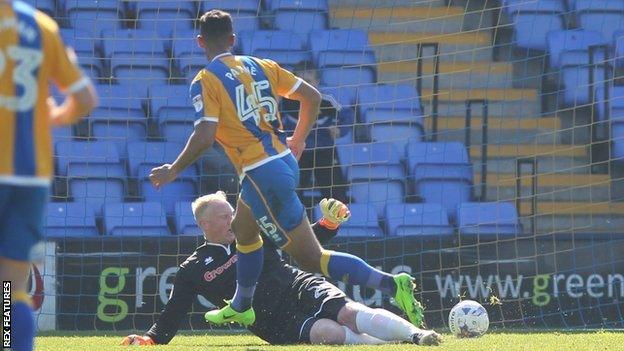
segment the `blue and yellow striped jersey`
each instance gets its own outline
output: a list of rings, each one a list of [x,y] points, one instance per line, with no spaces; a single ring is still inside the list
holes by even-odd
[[[216,139],[224,148],[226,153],[239,173],[252,169],[273,159],[287,154],[289,150],[286,145],[286,136],[282,130],[282,124],[278,108],[277,96],[289,96],[301,85],[301,80],[290,72],[282,68],[274,61],[247,56],[236,56],[226,53],[217,56],[197,74],[190,87],[190,95],[196,112],[197,122],[204,120],[218,122]]]
[[[88,81],[68,56],[66,49],[59,36],[57,24],[47,15],[20,1],[0,3],[0,168],[0,183],[23,185],[48,185],[53,173],[53,167],[48,105],[46,101],[49,95],[48,86],[50,81],[66,92],[76,91],[87,85]]]

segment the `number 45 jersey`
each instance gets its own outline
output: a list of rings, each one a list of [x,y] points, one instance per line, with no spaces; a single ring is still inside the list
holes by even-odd
[[[290,152],[286,145],[286,136],[282,129],[282,124],[278,108],[278,96],[287,97],[297,90],[302,81],[292,73],[282,68],[274,61],[247,56],[236,56],[226,53],[217,56],[197,74],[190,87],[190,97],[196,112],[196,124],[202,121],[218,122],[216,139],[224,148],[226,153],[236,168],[239,174],[259,166],[273,159],[281,157]]]
[[[49,95],[48,88],[49,83],[53,83],[66,92],[78,91],[89,83],[68,56],[66,49],[59,36],[57,24],[45,14],[20,1],[0,3],[0,184],[25,185],[49,185],[53,170],[47,99]]]

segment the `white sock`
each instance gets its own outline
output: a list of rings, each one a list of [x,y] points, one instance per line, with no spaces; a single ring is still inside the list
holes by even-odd
[[[345,326],[341,326],[345,331],[345,336],[344,345],[353,345],[357,344],[364,345],[376,345],[383,344],[387,343],[387,342],[371,336],[366,334],[359,334],[355,333],[349,328]]]
[[[412,335],[420,331],[420,330],[407,321],[392,313],[384,309],[366,309],[357,311],[356,320],[356,325],[359,332],[368,334],[376,338],[387,341],[403,341],[412,342]]]

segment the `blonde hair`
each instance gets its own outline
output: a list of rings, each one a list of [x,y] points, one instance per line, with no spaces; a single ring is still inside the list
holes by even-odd
[[[192,202],[191,206],[195,219],[198,220],[198,217],[207,209],[210,204],[215,202],[222,201],[227,202],[226,194],[222,191],[217,191],[217,192],[210,194],[202,196],[198,198]]]

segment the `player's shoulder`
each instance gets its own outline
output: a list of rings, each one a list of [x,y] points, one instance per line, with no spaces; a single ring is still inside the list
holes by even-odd
[[[59,31],[59,27],[56,21],[44,12],[35,9],[33,13],[35,20],[39,26],[42,31],[54,35],[58,35]]]

